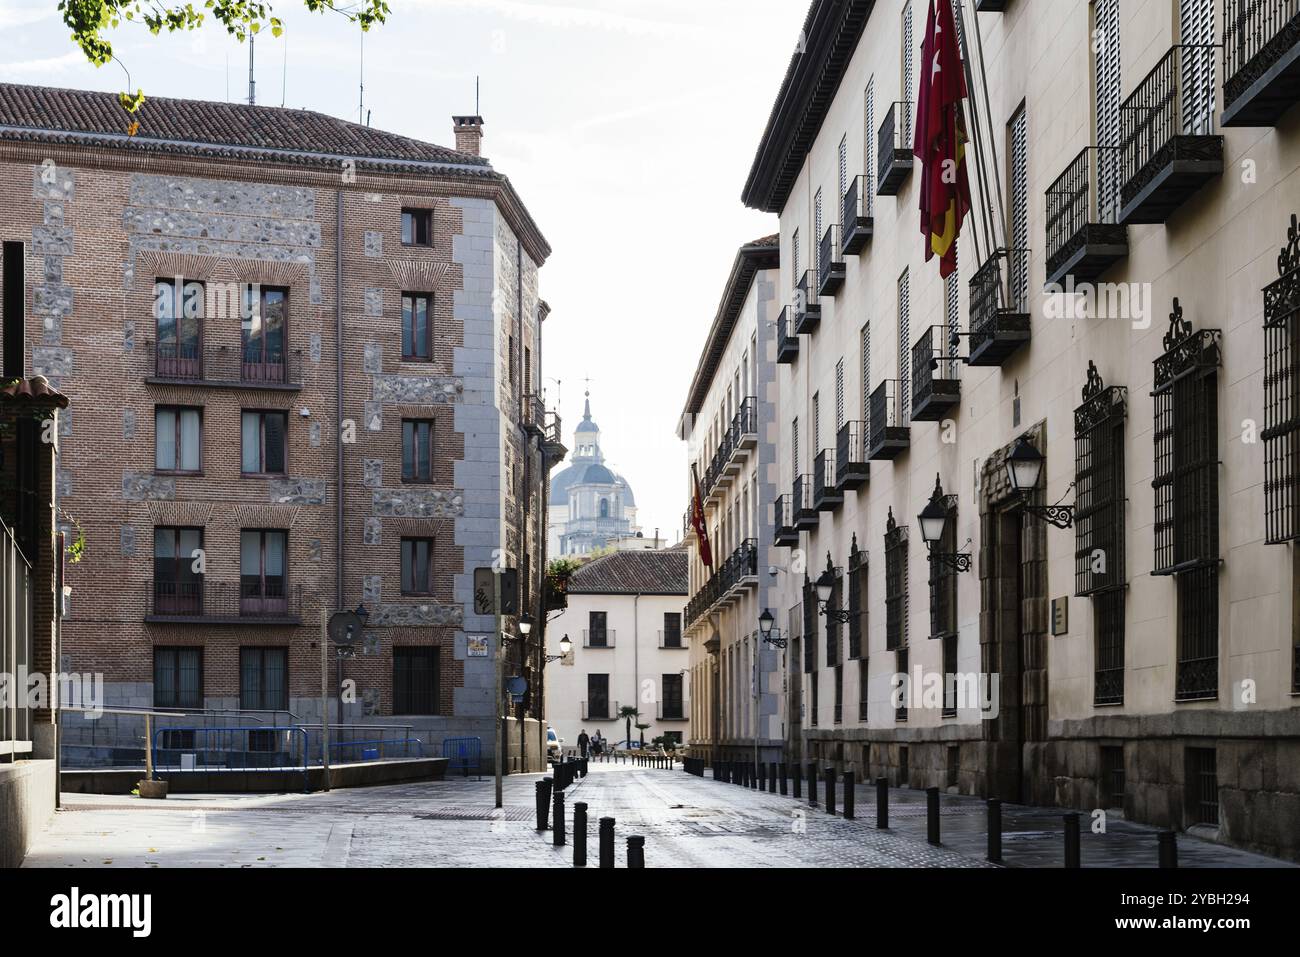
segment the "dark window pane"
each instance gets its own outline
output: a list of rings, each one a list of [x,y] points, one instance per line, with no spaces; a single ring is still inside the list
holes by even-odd
[[[280,474],[285,471],[286,417],[285,413],[267,413],[263,415],[265,459],[262,471],[269,474]]]
[[[438,713],[439,648],[395,648],[393,663],[393,682],[394,692],[393,713],[397,715],[409,715],[414,714],[433,715]]]

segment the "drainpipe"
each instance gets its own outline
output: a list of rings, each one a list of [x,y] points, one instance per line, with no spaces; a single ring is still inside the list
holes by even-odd
[[[336,374],[336,544],[335,611],[342,610],[344,585],[344,458],[342,438],[344,413],[343,332],[343,194],[341,186],[336,188],[336,247],[335,298]]]

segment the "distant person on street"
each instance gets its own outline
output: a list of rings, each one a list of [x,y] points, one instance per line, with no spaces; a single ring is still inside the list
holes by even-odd
[[[593,753],[596,756],[600,756],[603,752],[605,744],[605,740],[598,729],[592,741]]]
[[[587,759],[590,739],[584,728],[578,736],[577,741],[580,751],[580,755],[583,759]]]

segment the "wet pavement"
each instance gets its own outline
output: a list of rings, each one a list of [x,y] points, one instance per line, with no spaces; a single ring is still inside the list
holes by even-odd
[[[673,769],[592,763],[589,775],[566,790],[567,847],[553,847],[551,833],[535,830],[535,785],[541,775],[515,775],[504,780],[504,808],[493,809],[493,780],[470,778],[303,795],[177,795],[158,802],[127,796],[64,794],[62,809],[37,839],[25,867],[572,867],[572,814],[575,801],[588,804],[588,865],[598,865],[597,819],[614,817],[616,866],[626,866],[626,837],[643,836],[647,867],[986,867],[986,805],[979,799],[949,795],[941,797],[941,847],[927,844],[925,792],[891,789],[889,830],[875,828],[875,788],[856,788],[856,820],[842,817],[843,793],[835,816],[792,797],[743,788]],[[1015,867],[1061,867],[1063,859],[1062,810],[1003,806],[1003,863]],[[1084,867],[1155,867],[1156,830],[1108,816],[1104,835],[1092,832],[1087,814],[1082,815],[1081,858]],[[1179,866],[1259,867],[1281,863],[1180,833]]]

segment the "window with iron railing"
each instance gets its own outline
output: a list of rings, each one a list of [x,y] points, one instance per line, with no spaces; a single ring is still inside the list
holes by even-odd
[[[1124,689],[1126,561],[1125,554],[1125,502],[1124,451],[1127,390],[1121,387],[1106,387],[1094,363],[1090,362],[1082,403],[1075,411],[1076,552],[1075,595],[1092,599],[1094,627],[1094,705],[1122,704]]]
[[[399,647],[393,649],[393,715],[438,715],[439,681],[439,649],[435,647]]]
[[[842,625],[835,617],[828,617],[826,623],[826,664],[838,666],[840,660],[841,632]],[[842,600],[844,591],[843,578],[835,571],[834,583],[832,587],[829,607],[838,610],[843,607]]]
[[[905,648],[907,641],[907,526],[898,526],[890,507],[885,538],[886,584],[886,648],[892,650]]]
[[[165,708],[203,708],[203,647],[154,647],[154,706]]]
[[[815,587],[806,579],[803,590],[803,628],[804,650],[804,673],[814,673],[816,669],[816,654],[818,621],[819,617],[818,608],[818,599]]]
[[[869,713],[869,678],[868,661],[865,657],[858,660],[858,720],[864,723],[868,721]]]
[[[1218,690],[1219,580],[1218,501],[1218,370],[1221,363],[1221,331],[1213,330],[1194,331],[1177,298],[1164,341],[1166,351],[1155,363],[1154,391],[1155,499],[1155,575],[1171,575],[1176,577],[1178,649],[1176,699],[1216,698]]]
[[[1270,545],[1300,541],[1300,225],[1293,214],[1285,245],[1278,256],[1279,278],[1264,289],[1265,373],[1264,377],[1265,421],[1262,436],[1265,446],[1265,484],[1266,540]]]
[[[955,717],[957,713],[958,647],[958,636],[954,634],[944,635],[942,642],[943,680],[943,692],[942,717]]]
[[[956,535],[957,519],[957,504],[956,495],[943,497],[942,503],[948,514],[942,535],[928,556],[930,603],[930,639],[944,639],[957,633],[957,593],[958,571],[940,556],[953,556],[958,552]]]
[[[847,576],[848,608],[850,615],[848,626],[848,658],[853,659],[863,659],[867,655],[863,644],[863,637],[866,633],[866,616],[867,572],[866,555],[859,550],[855,532],[853,533]]]
[[[834,667],[834,700],[833,723],[838,724],[842,723],[843,719],[843,666],[838,664]]]

